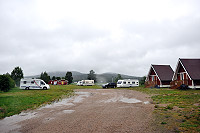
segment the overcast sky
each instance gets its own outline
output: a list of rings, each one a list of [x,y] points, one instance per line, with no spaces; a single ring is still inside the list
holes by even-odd
[[[200,0],[120,0],[32,0],[0,0],[0,74],[9,73],[18,65],[22,68],[25,76],[39,74],[44,71],[79,71],[87,74],[92,68],[97,73],[111,72],[139,76],[147,75],[151,64],[170,64],[174,70],[179,57],[180,58],[200,58]]]

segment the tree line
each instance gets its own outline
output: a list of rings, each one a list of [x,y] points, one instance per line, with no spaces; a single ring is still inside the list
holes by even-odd
[[[12,74],[7,73],[2,75],[0,75],[0,91],[10,91],[8,90],[15,87],[15,86],[19,87],[20,85],[20,81],[23,77],[24,78],[23,70],[18,66],[19,67],[15,67],[11,73]],[[41,73],[39,78],[43,80],[47,83],[51,80],[58,80],[63,79],[68,80],[68,84],[71,84],[73,81],[73,77],[72,72],[70,72],[68,71],[65,76],[66,77],[56,77],[54,76],[51,78],[46,71]],[[97,81],[96,75],[94,70],[90,70],[89,74],[87,75],[87,79],[92,80]],[[112,78],[112,82],[116,82],[121,79],[122,79],[121,75],[119,73],[113,80]],[[144,84],[145,80],[145,78],[144,76],[140,82],[141,85]]]

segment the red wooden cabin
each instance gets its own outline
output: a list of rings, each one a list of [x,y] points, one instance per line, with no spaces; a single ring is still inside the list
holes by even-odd
[[[155,86],[160,87],[170,87],[170,82],[172,81],[173,73],[174,73],[170,65],[151,65],[147,78],[146,77],[145,87],[157,87]]]
[[[67,85],[68,83],[68,81],[64,79],[62,79],[58,81],[58,85]]]
[[[189,88],[200,88],[200,59],[181,59],[179,58],[174,75],[173,74],[173,78],[171,84],[171,88],[174,89],[178,88],[179,87],[183,84],[188,85]]]

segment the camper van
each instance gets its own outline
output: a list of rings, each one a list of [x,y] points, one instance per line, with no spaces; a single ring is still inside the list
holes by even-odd
[[[94,85],[94,80],[80,80],[82,81],[78,81],[77,85],[82,86],[90,86]]]
[[[50,86],[43,81],[44,80],[38,79],[21,79],[20,84],[20,89],[27,89],[25,90],[32,89],[50,89]]]
[[[134,87],[139,86],[139,80],[137,79],[126,79],[122,80],[118,80],[117,85],[117,87]]]

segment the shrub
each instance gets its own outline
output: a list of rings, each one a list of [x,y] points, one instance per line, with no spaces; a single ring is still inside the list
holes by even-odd
[[[15,86],[15,82],[14,81],[10,76],[6,75],[0,75],[0,91],[4,91],[5,92],[9,91],[10,88],[14,88]]]

